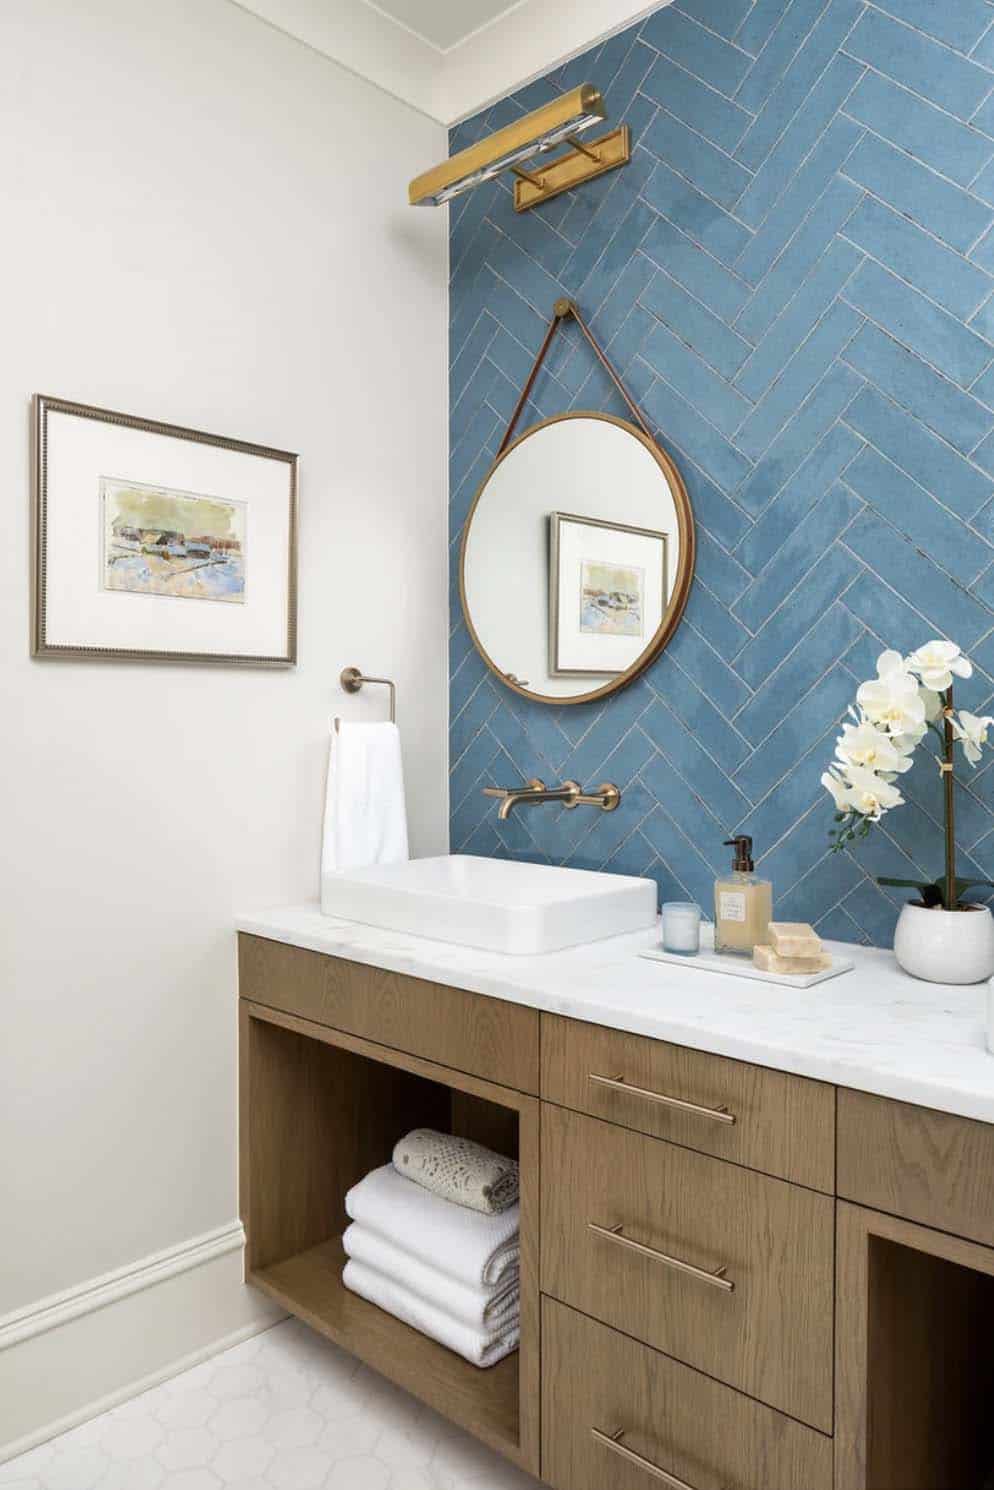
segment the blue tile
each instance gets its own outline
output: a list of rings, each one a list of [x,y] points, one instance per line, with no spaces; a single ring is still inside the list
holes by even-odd
[[[838,115],[822,136],[762,227],[735,262],[735,268],[745,279],[755,284],[766,274],[812,207],[828,186],[853,149],[861,134],[860,127]]]
[[[450,761],[454,765],[486,724],[497,707],[496,697],[488,682],[483,682],[456,716],[451,720],[450,735]]]
[[[658,11],[644,23],[640,34],[645,41],[727,96],[733,95],[752,64],[751,56],[702,27],[671,6]]]
[[[973,533],[951,512],[896,466],[867,446],[846,472],[846,482],[868,503],[962,584],[971,584],[994,558],[994,548]]]
[[[803,462],[813,447],[843,413],[863,384],[848,368],[836,364],[828,372],[769,449],[748,480],[736,495],[736,499],[750,512],[759,514]]]
[[[873,135],[867,135],[845,163],[845,173],[887,203],[962,252],[966,251],[984,231],[994,216],[992,209],[972,198],[959,188]]]
[[[697,562],[696,573],[721,602],[729,606],[740,595],[750,582],[751,577],[746,569],[706,530],[699,530],[697,534]]]
[[[847,346],[860,324],[860,315],[837,300],[787,364],[779,378],[744,424],[736,437],[736,445],[753,459],[758,460]]]
[[[972,116],[969,122],[973,127],[982,131],[989,136],[994,136],[994,94],[988,98]]]
[[[935,43],[919,31],[896,21],[874,9],[868,9],[846,42],[846,52],[961,118],[967,119],[987,95],[994,80],[983,68]],[[941,6],[925,1],[936,14],[942,10],[955,11],[957,6]]]
[[[991,496],[992,484],[987,476],[962,458],[946,443],[933,435],[918,422],[872,388],[866,388],[845,412],[846,423],[933,494],[963,517],[973,516]]]
[[[685,613],[685,620],[699,632],[722,657],[733,657],[749,641],[749,633],[732,615],[729,609],[719,601],[698,577],[691,590]]]
[[[696,681],[702,692],[727,718],[733,718],[748,700],[749,690],[715,650],[690,623],[686,622],[677,629],[668,646],[669,655]]]
[[[757,631],[818,562],[823,559],[826,551],[847,528],[860,511],[862,504],[859,499],[837,483],[796,527],[789,538],[745,593],[732,608],[734,615],[753,631]]]
[[[815,26],[824,7],[824,0],[793,0],[782,6],[781,17],[740,88],[737,97],[741,105],[757,113],[766,102],[776,85]]]
[[[984,66],[990,68],[994,67],[994,27],[991,27],[973,49],[972,54],[973,58]]]
[[[723,841],[729,829],[709,804],[693,791],[673,790],[673,769],[664,757],[657,753],[643,772],[643,781],[656,801],[665,803],[667,815],[697,848],[715,873],[727,866],[727,855]]]
[[[751,525],[751,520],[741,507],[717,487],[685,456],[680,463],[681,474],[690,497],[696,523],[726,548],[734,548]]]
[[[673,784],[674,792],[685,791],[688,785],[710,804],[713,812],[727,823],[735,823],[749,807],[748,800],[704,747],[697,736],[681,721],[665,700],[659,699],[643,719],[642,726],[646,734],[669,764],[677,778]]]
[[[992,19],[990,7],[981,0],[957,0],[952,4],[936,4],[934,0],[881,0],[880,8],[910,25],[963,52],[970,52],[988,28]]]
[[[956,448],[966,453],[994,427],[994,413],[937,373],[872,324],[867,323],[846,350],[845,359],[853,367],[867,376],[877,387]]]
[[[846,98],[861,72],[860,66],[842,55],[835,57],[812,89],[802,108],[798,108],[781,135],[780,128],[784,121],[777,118],[766,120],[773,107],[773,99],[739,150],[738,157],[758,172],[737,204],[736,213],[751,226],[759,227]],[[759,129],[765,122],[771,139],[767,140]],[[784,101],[786,107],[792,107],[793,99]]]
[[[848,675],[842,668],[834,667],[785,713],[775,713],[770,721],[775,726],[755,752],[735,774],[735,782],[756,802],[782,780],[809,746],[813,735],[819,735],[836,723],[845,712],[852,698],[852,686]]]
[[[752,351],[750,344],[664,273],[660,271],[640,294],[640,303],[656,317],[667,325],[700,354],[704,359],[727,379],[731,379]]]
[[[753,119],[751,115],[665,57],[660,56],[642,85],[642,92],[725,151],[732,152]]]
[[[609,342],[618,333],[630,314],[634,303],[653,277],[653,267],[640,253],[634,253],[615,277],[614,284],[591,320],[591,329],[602,344]]]
[[[679,9],[729,40],[733,39],[752,7],[752,0],[679,0]]]
[[[653,208],[727,266],[732,266],[750,240],[750,230],[711,201],[665,164],[660,161],[644,191],[645,198]]]
[[[642,139],[646,149],[669,164],[704,194],[727,209],[732,208],[752,179],[751,173],[726,154],[680,122],[677,118],[661,109]]]
[[[788,702],[802,700],[812,685],[812,680],[821,677],[854,641],[862,630],[861,624],[843,604],[835,603],[823,614],[805,637],[753,694],[749,702],[735,717],[736,726],[757,747],[775,729]]]
[[[731,322],[752,294],[750,287],[663,218],[658,218],[641,243],[641,253],[661,268],[724,321]]]
[[[994,368],[988,368],[981,377],[971,384],[970,390],[973,395],[989,406],[994,407]],[[994,347],[992,347],[992,355],[994,355]]]
[[[801,288],[735,377],[735,386],[751,399],[758,400],[781,373],[797,350],[822,318],[861,260],[860,254],[843,241],[836,240],[830,246]],[[971,334],[956,326],[964,336]]]
[[[861,447],[861,441],[842,424],[835,424],[815,447],[792,478],[784,485],[737,547],[736,555],[754,574],[759,572],[787,540],[798,524],[846,468]]]
[[[969,317],[992,287],[991,278],[980,269],[921,230],[908,220],[872,197],[866,196],[841,229],[845,237],[961,319]],[[749,334],[748,327],[743,327],[744,334]]]
[[[684,396],[726,435],[732,435],[751,410],[753,404],[714,371],[697,354],[660,324],[646,338],[642,353],[643,357],[663,379]]]
[[[685,671],[664,651],[654,665],[652,683],[655,690],[692,733],[707,740],[709,752],[727,773],[735,769],[750,752],[747,743],[726,718],[712,704]],[[656,740],[656,744],[663,749],[663,742]]]
[[[849,605],[849,588],[859,572],[859,563],[841,547],[832,547],[805,579],[805,583],[793,594],[790,605],[774,612],[770,619],[734,661],[735,668],[753,688],[758,688],[789,656],[802,638],[819,623],[827,610],[841,596],[845,596],[845,604]]]
[[[642,399],[642,408],[654,428],[661,432],[664,441],[686,452],[726,494],[736,489],[750,470],[749,461],[674,390],[658,379]]]
[[[836,177],[829,184],[782,253],[756,288],[753,298],[737,318],[736,327],[746,337],[756,342],[763,336],[818,262],[838,231],[843,230],[861,197],[860,190],[854,184]]]
[[[907,541],[901,539],[894,529],[873,513],[865,511],[854,523],[846,539],[847,545],[853,552],[872,560],[875,573],[899,594],[903,592],[913,596],[914,607],[937,626],[942,634],[955,637],[966,650],[991,627],[991,614]]]
[[[826,798],[820,778],[825,769],[826,760],[830,758],[836,729],[834,725],[820,738],[816,738],[809,749],[792,768],[749,813],[738,830],[753,837],[757,853],[761,855],[765,847],[776,843],[782,835],[784,827],[808,811],[813,804]]]
[[[867,71],[846,104],[847,113],[893,144],[966,188],[994,154],[994,143],[919,97],[877,73]]]
[[[994,232],[988,231],[984,236],[970,251],[970,258],[980,265],[989,273],[994,273]]]
[[[685,889],[679,898],[696,900],[704,909],[706,915],[713,904],[715,869],[701,854],[697,845],[678,826],[663,806],[658,806],[641,824],[641,833],[657,851],[673,880]]]
[[[753,55],[758,55],[766,44],[783,15],[784,0],[755,0],[753,8],[743,22],[735,38],[738,45]]]
[[[877,325],[963,387],[969,387],[994,357],[994,347],[951,315],[876,263],[867,261],[845,290],[844,298]]]

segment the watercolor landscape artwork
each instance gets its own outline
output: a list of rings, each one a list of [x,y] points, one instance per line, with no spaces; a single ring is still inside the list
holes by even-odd
[[[245,503],[101,476],[99,484],[103,531],[103,586],[106,590],[234,603],[245,603]]]
[[[580,631],[585,634],[603,636],[641,637],[643,632],[645,573],[643,568],[600,561],[582,560],[581,567]]]

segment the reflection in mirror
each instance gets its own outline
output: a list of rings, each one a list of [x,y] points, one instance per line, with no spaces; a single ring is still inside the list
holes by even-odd
[[[633,425],[612,416],[587,413],[562,415],[531,428],[498,459],[479,491],[464,532],[461,581],[463,605],[469,630],[485,661],[511,686],[532,697],[560,703],[577,702],[611,692],[639,673],[665,644],[680,619],[692,579],[694,550],[693,516],[683,483],[670,457]]]

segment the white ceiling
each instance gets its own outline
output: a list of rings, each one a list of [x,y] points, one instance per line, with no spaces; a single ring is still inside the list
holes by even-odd
[[[525,0],[463,0],[392,0],[361,0],[371,7],[443,53],[461,44],[508,12],[518,8]]]
[[[670,1],[638,4],[636,0],[473,0],[233,0],[238,5],[317,50],[444,125],[458,122]]]

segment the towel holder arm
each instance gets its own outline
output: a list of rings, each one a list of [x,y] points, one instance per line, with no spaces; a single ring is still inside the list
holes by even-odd
[[[383,677],[376,677],[363,674],[360,669],[352,666],[344,668],[340,676],[340,684],[347,693],[358,693],[365,683],[376,684],[386,686],[390,693],[389,707],[390,715],[390,722],[396,723],[396,685],[393,680]],[[335,724],[336,733],[338,730],[340,722],[336,717]]]

